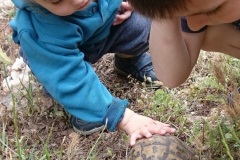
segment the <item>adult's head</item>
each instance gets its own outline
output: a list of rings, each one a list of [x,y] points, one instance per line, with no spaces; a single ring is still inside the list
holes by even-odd
[[[187,0],[128,0],[129,3],[137,10],[144,15],[145,15],[151,18],[165,18],[172,17],[178,13],[179,11],[186,10]],[[190,1],[192,0],[188,0]]]
[[[225,23],[230,23],[240,19],[240,13],[239,9],[240,5],[240,0],[128,0],[134,8],[143,14],[152,18],[165,18],[177,16],[185,16],[187,19],[189,27],[193,30],[197,30],[201,28],[206,25],[213,25]]]

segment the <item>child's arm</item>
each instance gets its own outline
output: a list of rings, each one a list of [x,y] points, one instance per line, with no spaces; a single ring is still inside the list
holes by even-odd
[[[180,24],[180,18],[172,18],[174,19],[158,20],[153,20],[152,25],[150,37],[150,51],[152,58],[153,63],[156,74],[160,81],[165,85],[171,88],[178,86],[184,82],[189,76],[198,58],[205,31],[200,33],[190,33],[182,32]]]
[[[146,137],[148,138],[155,134],[157,134],[164,135],[169,133],[173,133],[176,131],[175,129],[170,127],[170,125],[156,121],[148,117],[143,116],[138,114],[127,108],[125,111],[124,116],[120,123],[118,124],[118,128],[122,129],[122,130],[126,131],[127,134],[130,135],[130,145],[133,146],[138,138],[139,139]]]

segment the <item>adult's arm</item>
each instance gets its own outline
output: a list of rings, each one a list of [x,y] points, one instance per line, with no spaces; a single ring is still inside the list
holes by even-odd
[[[154,67],[156,74],[160,81],[162,81],[164,85],[171,88],[176,87],[183,83],[189,76],[198,58],[202,42],[204,37],[205,31],[198,33],[192,33],[182,32],[180,22],[180,18],[172,18],[174,19],[158,20],[153,20],[152,25],[150,36],[150,51]]]

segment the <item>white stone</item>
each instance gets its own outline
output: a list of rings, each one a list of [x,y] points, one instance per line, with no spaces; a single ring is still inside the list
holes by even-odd
[[[4,79],[1,85],[3,91],[8,92],[9,92],[9,86],[13,92],[17,92],[17,91],[24,86],[21,85],[28,86],[29,82],[29,77],[30,71],[29,67],[25,64],[22,58],[17,58],[13,65],[12,64],[10,76]]]
[[[12,7],[13,5],[12,1],[10,0],[0,0],[0,7]]]

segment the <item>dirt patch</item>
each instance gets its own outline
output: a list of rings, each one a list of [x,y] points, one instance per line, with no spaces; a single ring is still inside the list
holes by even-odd
[[[104,159],[108,160],[113,159],[126,159],[130,147],[127,135],[121,131],[111,132],[95,133],[89,136],[81,136],[75,133],[69,123],[69,116],[61,106],[43,92],[41,84],[38,83],[34,77],[32,77],[32,82],[27,89],[32,92],[21,92],[13,96],[9,93],[3,92],[2,87],[0,90],[0,129],[2,133],[7,135],[8,139],[7,147],[1,147],[7,150],[0,150],[0,159],[11,159],[11,157],[16,157],[17,152],[16,138],[20,139],[23,146],[25,154],[31,155],[34,149],[34,157],[42,157],[43,149],[52,154],[46,158],[53,159]],[[126,78],[121,77],[116,74],[113,69],[113,54],[107,54],[97,63],[93,65],[100,79],[114,96],[124,99],[129,99],[131,109],[138,113],[143,114],[145,110],[153,107],[152,99],[156,91],[143,87],[141,84],[130,77]],[[203,64],[209,64],[209,59],[212,59],[212,55],[200,57],[199,64],[195,67],[191,76],[183,85],[175,89],[165,89],[170,92],[189,107],[185,114],[196,117],[200,119],[207,116],[211,113],[212,109],[218,107],[219,101],[210,99],[202,98],[204,95],[213,93],[222,96],[227,96],[222,91],[206,88],[201,89],[201,92],[197,92],[201,86],[195,84],[200,84],[202,78],[210,75],[208,66]],[[14,44],[11,38],[12,31],[8,24],[15,11],[13,7],[9,5],[1,5],[0,22],[0,46],[13,61],[18,57],[19,46]],[[11,66],[6,66],[0,63],[1,67],[0,74],[0,81],[10,74]],[[185,133],[180,133],[178,136],[184,141],[187,137]],[[152,118],[159,119],[159,116],[152,113]],[[6,0],[0,0],[0,4]],[[12,100],[14,97],[14,103]]]
[[[43,146],[46,145],[48,151],[52,152],[51,159],[59,159],[59,155],[55,152],[62,150],[64,154],[60,155],[62,159],[86,159],[86,157],[94,157],[98,159],[125,159],[127,153],[129,148],[127,135],[121,131],[117,131],[112,133],[108,132],[94,134],[86,137],[75,134],[69,121],[69,117],[60,105],[55,102],[52,98],[44,94],[40,84],[33,78],[33,84],[34,86],[32,96],[25,92],[21,92],[15,95],[15,101],[13,105],[12,94],[3,92],[3,88],[1,88],[0,100],[0,129],[4,131],[11,143],[7,146],[16,152],[17,148],[15,140],[17,131],[19,138],[22,138],[22,143],[29,151],[24,152],[29,155],[33,148],[37,152],[33,154],[36,157],[41,157],[42,151]],[[108,54],[101,59],[94,67],[101,80],[116,97],[130,99],[132,108],[138,111],[142,111],[147,104],[146,103],[140,104],[136,108],[136,97],[147,96],[141,93],[144,90],[139,83],[132,79],[120,77],[113,72],[113,54]],[[19,46],[13,43],[11,38],[12,32],[9,26],[10,17],[9,13],[13,8],[10,6],[6,6],[2,8],[7,12],[1,12],[0,35],[0,42],[2,50],[14,61],[18,56]],[[1,63],[0,81],[2,82],[4,77],[10,76],[11,66],[6,66]],[[7,159],[13,156],[14,158],[14,152],[8,152],[0,151],[0,159]],[[16,110],[16,118],[14,115],[13,106],[17,107]],[[151,97],[154,91],[152,90],[148,92]],[[14,123],[15,118],[17,122],[17,129]],[[90,150],[93,150],[92,154],[88,155]]]

